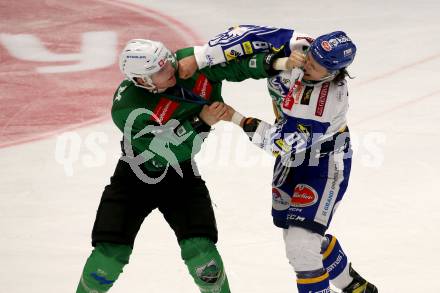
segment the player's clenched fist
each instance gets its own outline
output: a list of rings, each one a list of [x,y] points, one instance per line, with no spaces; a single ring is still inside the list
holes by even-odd
[[[304,53],[302,51],[296,50],[292,52],[288,58],[286,65],[287,69],[300,68],[304,66],[305,61],[306,57]]]
[[[226,104],[219,102],[214,102],[214,103],[208,106],[207,105],[203,106],[202,110],[199,115],[199,116],[205,123],[209,125],[213,125],[219,121],[221,120],[225,120],[224,118],[227,114],[227,112],[228,108]]]

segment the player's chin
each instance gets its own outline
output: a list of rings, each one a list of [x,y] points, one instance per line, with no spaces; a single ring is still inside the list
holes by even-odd
[[[303,77],[303,79],[310,81],[316,81],[320,79],[316,77],[318,76],[312,74],[306,73],[305,73]]]
[[[172,87],[176,85],[176,79],[174,76],[168,80],[167,88],[168,87]]]

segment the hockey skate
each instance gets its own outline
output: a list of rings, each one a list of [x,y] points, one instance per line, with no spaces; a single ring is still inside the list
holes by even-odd
[[[353,276],[353,281],[341,292],[344,293],[378,293],[378,290],[376,286],[370,283],[360,276],[352,267],[351,263],[350,262],[349,273],[352,278]]]

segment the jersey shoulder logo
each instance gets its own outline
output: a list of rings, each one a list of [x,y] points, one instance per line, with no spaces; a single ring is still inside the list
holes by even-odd
[[[118,89],[117,93],[114,100],[116,101],[120,101],[122,97],[121,93],[122,94],[125,91],[128,86],[120,86]]]

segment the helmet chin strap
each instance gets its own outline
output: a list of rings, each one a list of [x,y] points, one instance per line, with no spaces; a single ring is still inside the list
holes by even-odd
[[[144,77],[136,77],[132,79],[133,83],[138,87],[140,87],[146,89],[151,92],[155,93],[157,92],[157,88],[152,81],[150,77],[146,76],[142,76]],[[137,81],[137,79],[143,79],[141,80],[145,83],[142,84]]]
[[[134,84],[138,87],[144,88],[153,93],[162,93],[166,91],[168,89],[166,88],[159,88],[155,85],[154,84],[150,77],[138,77],[136,78],[140,78],[146,83],[142,84],[141,84],[134,79],[133,80]]]
[[[333,79],[335,78],[339,71],[331,71],[333,72],[329,72],[329,74],[318,81],[321,82],[328,81]]]
[[[308,80],[302,80],[302,83],[311,85],[315,85],[329,81],[334,79],[339,72],[339,70],[335,70],[337,71],[330,72],[329,74],[318,80],[312,80],[314,81]]]

